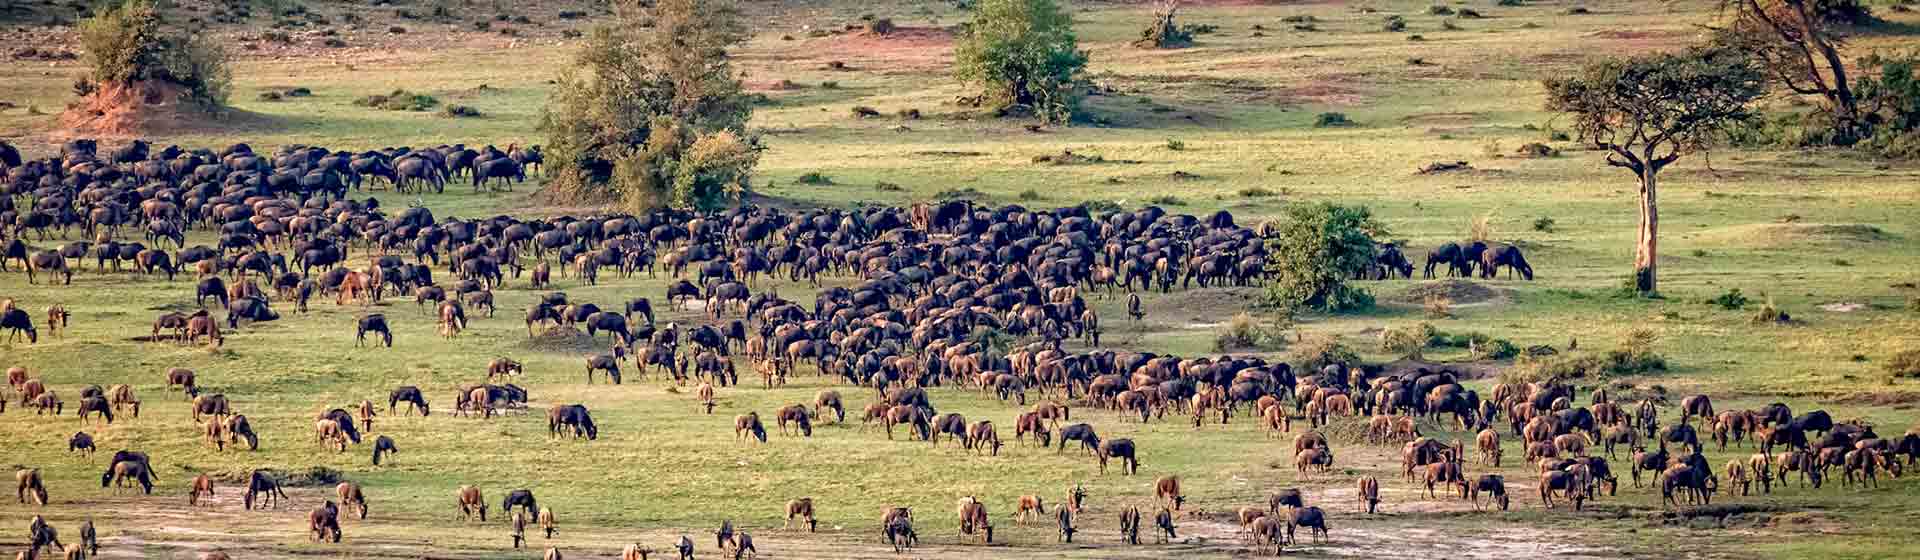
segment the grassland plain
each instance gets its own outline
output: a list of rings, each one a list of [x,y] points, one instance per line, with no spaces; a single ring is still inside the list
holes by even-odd
[[[1457,556],[1908,558],[1918,485],[1908,476],[1872,490],[1788,487],[1760,497],[1718,497],[1762,510],[1729,518],[1664,516],[1656,493],[1627,486],[1583,513],[1540,510],[1529,466],[1496,468],[1518,484],[1513,513],[1481,513],[1462,500],[1432,500],[1398,476],[1397,448],[1337,444],[1336,473],[1299,478],[1290,467],[1285,439],[1267,439],[1249,419],[1195,429],[1180,421],[1129,424],[1106,412],[1081,411],[1104,435],[1133,437],[1144,449],[1141,476],[1099,475],[1090,457],[1014,445],[989,458],[860,430],[857,420],[756,447],[731,438],[730,415],[804,402],[830,387],[863,404],[870,395],[806,373],[785,387],[725,389],[713,417],[655,379],[614,387],[583,384],[580,345],[528,343],[517,312],[538,295],[519,280],[498,293],[502,313],[449,341],[434,334],[431,318],[397,300],[379,306],[396,323],[396,349],[353,349],[353,308],[318,302],[312,312],[242,329],[217,352],[137,341],[160,310],[191,307],[191,286],[86,270],[69,287],[28,286],[17,273],[0,274],[0,292],[37,312],[55,301],[75,310],[75,327],[62,338],[0,347],[0,365],[28,367],[68,399],[86,384],[132,383],[148,405],[141,418],[99,428],[13,409],[0,418],[10,463],[43,469],[54,504],[0,506],[0,526],[18,527],[40,512],[65,532],[88,516],[102,527],[107,557],[182,558],[216,545],[253,557],[529,558],[508,548],[505,524],[459,521],[450,494],[461,483],[483,486],[491,503],[510,488],[532,488],[563,520],[556,544],[572,557],[613,555],[625,541],[663,548],[682,532],[700,537],[727,518],[754,532],[764,553],[781,557],[892,557],[874,528],[882,505],[914,505],[930,545],[913,555],[1084,558],[1247,555],[1228,515],[1279,487],[1301,486],[1334,516],[1331,542],[1303,547],[1314,556],[1430,557],[1437,544]],[[1073,3],[1098,95],[1088,100],[1099,122],[1028,132],[1020,122],[977,117],[949,101],[962,91],[947,78],[952,26],[965,17],[945,3],[784,2],[755,11],[762,28],[738,56],[750,84],[770,97],[754,118],[767,146],[759,192],[775,205],[905,204],[968,188],[980,202],[1047,206],[1101,200],[1263,220],[1291,201],[1333,200],[1370,205],[1415,251],[1464,236],[1473,216],[1489,215],[1495,239],[1523,242],[1541,274],[1536,282],[1491,281],[1496,298],[1455,304],[1450,319],[1424,319],[1414,281],[1373,283],[1384,304],[1371,314],[1302,318],[1296,331],[1337,337],[1378,360],[1378,329],[1427,322],[1446,332],[1480,331],[1525,345],[1611,349],[1633,328],[1652,328],[1671,369],[1625,382],[1714,395],[1724,409],[1778,401],[1868,420],[1895,434],[1916,423],[1914,381],[1887,379],[1879,365],[1896,350],[1920,345],[1920,316],[1908,307],[1920,260],[1920,191],[1913,166],[1833,152],[1722,150],[1683,161],[1666,179],[1663,300],[1612,298],[1631,260],[1632,184],[1593,152],[1551,138],[1537,80],[1593,56],[1679,47],[1714,16],[1705,2],[1611,2],[1505,7],[1473,2],[1482,19],[1428,16],[1428,2],[1311,3],[1189,2],[1182,20],[1221,26],[1189,49],[1153,52],[1130,47],[1149,11],[1134,3]],[[524,38],[474,31],[462,21],[421,24],[404,36],[347,30],[348,49],[272,45],[242,57],[235,98],[247,127],[212,127],[162,139],[187,145],[304,143],[354,149],[449,142],[532,143],[547,82],[568,60],[555,5],[523,8],[544,24]],[[241,474],[256,468],[332,468],[367,486],[375,515],[346,522],[346,545],[311,544],[301,515],[331,489],[296,487],[294,506],[269,513],[240,511],[233,483],[224,483],[212,507],[187,508],[183,495],[194,472]],[[1147,320],[1127,324],[1116,300],[1097,300],[1112,346],[1190,355],[1209,353],[1219,324],[1258,301],[1254,289],[1208,289],[1147,297]],[[594,443],[547,440],[536,414],[484,420],[446,416],[455,386],[478,381],[491,357],[522,359],[536,405],[582,402],[594,409],[603,437]],[[400,442],[398,462],[374,469],[363,445],[337,455],[310,441],[312,414],[418,384],[442,412],[428,418],[381,415],[373,429]],[[63,105],[77,68],[70,63],[0,62],[0,134],[33,151],[55,136],[48,113]],[[216,452],[202,443],[178,394],[162,390],[162,370],[193,367],[209,389],[229,394],[264,436],[261,452]],[[1111,517],[1121,504],[1148,504],[1154,475],[1179,474],[1199,515],[1183,520],[1181,545],[1120,547]],[[106,451],[135,448],[153,453],[162,479],[153,497],[117,495],[90,482],[106,460],[65,454],[65,438],[84,426]],[[1094,494],[1080,543],[1057,546],[1049,522],[1018,528],[1011,518],[1015,497],[1032,492],[1054,501],[1079,482]],[[441,215],[552,214],[526,187],[502,196],[473,195],[461,188],[419,199]],[[469,120],[352,107],[350,99],[402,87],[479,108],[486,116]],[[953,499],[982,496],[1009,544],[966,544],[954,534]],[[560,285],[573,299],[606,303],[662,294],[664,279],[615,279],[590,288],[568,278]],[[1751,314],[1699,303],[1732,287],[1792,312],[1796,325],[1754,325]],[[1016,407],[950,387],[933,392],[940,407],[1010,427]],[[1912,15],[1884,12],[1895,24],[1854,38],[1854,52],[1911,47]],[[805,494],[820,503],[821,534],[780,532],[781,503]],[[835,29],[870,11],[905,28],[889,38],[850,34],[810,37],[804,28]],[[1354,514],[1352,480],[1364,473],[1386,483],[1383,515]],[[1418,176],[1423,164],[1467,159],[1476,171]],[[1077,166],[1034,163],[1064,150],[1106,160]],[[310,87],[313,97],[259,102],[258,91]],[[1315,129],[1316,114],[1342,111],[1356,126]],[[1563,155],[1521,158],[1516,148],[1545,141]],[[1386,14],[1405,15],[1407,33],[1380,31]],[[784,296],[803,300],[812,288],[774,282]],[[1708,451],[1715,466],[1752,450]],[[662,319],[699,323],[699,313],[680,310]],[[799,184],[803,173],[823,173],[832,184]],[[5,532],[0,548],[19,548],[21,531]],[[244,44],[257,27],[221,30]],[[883,117],[853,118],[853,106],[875,107]],[[1282,18],[1311,15],[1314,32]]]

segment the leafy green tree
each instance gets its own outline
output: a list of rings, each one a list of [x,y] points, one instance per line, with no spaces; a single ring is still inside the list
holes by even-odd
[[[1657,288],[1658,235],[1658,172],[1687,154],[1706,149],[1731,127],[1752,119],[1751,103],[1764,94],[1764,75],[1751,59],[1737,50],[1699,48],[1677,53],[1660,53],[1627,58],[1610,58],[1591,63],[1575,75],[1544,80],[1548,96],[1545,108],[1572,117],[1572,128],[1583,140],[1608,153],[1606,164],[1632,171],[1639,185],[1639,219],[1634,266],[1634,288],[1642,294],[1653,294]]]
[[[121,4],[104,8],[78,25],[81,43],[85,52],[84,61],[91,70],[84,83],[76,84],[76,91],[90,93],[107,84],[128,85],[138,81],[157,80],[187,86],[196,102],[214,106],[225,105],[230,92],[232,79],[228,53],[218,40],[206,34],[167,34],[161,32],[157,14],[150,0],[126,0]]]
[[[1366,290],[1348,285],[1347,281],[1370,266],[1376,257],[1375,238],[1389,236],[1387,228],[1372,217],[1370,209],[1364,206],[1347,206],[1323,202],[1295,204],[1287,208],[1284,222],[1268,243],[1270,257],[1268,267],[1277,277],[1268,289],[1268,297],[1274,304],[1291,310],[1310,309],[1328,312],[1356,311],[1371,307],[1375,299]]]
[[[1740,50],[1750,56],[1776,86],[1796,94],[1820,96],[1832,131],[1824,141],[1836,145],[1849,145],[1869,135],[1860,107],[1860,100],[1840,51],[1845,47],[1849,26],[1873,19],[1866,8],[1854,0],[1720,0],[1728,21],[1716,31],[1711,42],[1715,46]]]
[[[956,48],[956,76],[963,82],[980,88],[980,100],[1002,109],[1026,108],[1048,122],[1065,122],[1071,119],[1078,107],[1080,78],[1088,59],[1086,53],[1078,48],[1070,16],[1053,0],[981,0],[974,9],[975,16]]]
[[[594,29],[569,70],[563,72],[543,116],[542,128],[548,135],[549,160],[555,171],[551,192],[566,198],[587,201],[617,200],[636,211],[662,206],[711,210],[745,198],[760,147],[745,131],[753,107],[730,63],[728,49],[747,39],[747,32],[740,10],[732,0],[627,0],[619,6],[616,22]]]

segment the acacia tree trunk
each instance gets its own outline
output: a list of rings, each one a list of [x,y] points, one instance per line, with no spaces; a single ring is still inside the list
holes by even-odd
[[[1634,281],[1636,290],[1643,295],[1655,292],[1657,287],[1658,212],[1657,199],[1657,166],[1647,165],[1641,172],[1639,178],[1640,193],[1639,200],[1639,226],[1636,241],[1634,268]]]

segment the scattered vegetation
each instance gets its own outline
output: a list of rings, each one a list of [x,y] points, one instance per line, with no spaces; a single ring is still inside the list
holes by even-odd
[[[1141,37],[1133,43],[1136,47],[1145,48],[1171,49],[1191,46],[1193,42],[1193,33],[1181,28],[1175,21],[1175,15],[1179,6],[1178,0],[1168,0],[1161,3],[1154,13],[1154,21],[1141,33]]]
[[[352,101],[354,105],[387,110],[400,111],[425,111],[430,110],[440,102],[434,97],[427,94],[414,92],[402,89],[397,89],[389,93],[369,95]]]
[[[1920,348],[1908,348],[1893,355],[1883,366],[1891,377],[1920,377]]]
[[[1184,141],[1177,139],[1167,139],[1164,145],[1168,150],[1177,151],[1185,151],[1186,145]]]
[[[470,106],[453,104],[443,108],[440,114],[444,117],[455,118],[459,118],[482,117],[482,112],[477,109]]]
[[[1076,114],[1080,100],[1081,74],[1087,62],[1087,54],[1079,49],[1071,25],[1071,16],[1053,0],[980,0],[973,11],[975,16],[955,50],[957,76],[960,81],[978,87],[977,102],[1003,112],[1029,112],[1049,123],[1067,122]]]
[[[1556,224],[1556,220],[1551,217],[1544,216],[1538,218],[1533,222],[1532,227],[1533,231],[1550,233],[1555,231]]]
[[[1381,351],[1412,360],[1419,360],[1423,358],[1423,351],[1427,344],[1427,338],[1434,329],[1424,322],[1412,327],[1398,326],[1388,327],[1382,330],[1380,336],[1380,347]]]
[[[1277,196],[1277,192],[1261,187],[1247,187],[1237,191],[1238,195],[1245,198],[1263,198]]]
[[[850,108],[850,113],[857,118],[869,118],[878,117],[882,114],[877,110],[871,107],[863,105],[858,105]]]
[[[1471,241],[1491,242],[1494,238],[1494,232],[1492,224],[1493,216],[1491,213],[1483,213],[1473,217],[1469,225],[1469,229],[1467,233],[1467,239]]]
[[[1350,126],[1354,124],[1344,113],[1336,112],[1324,112],[1317,115],[1314,123],[1314,127],[1318,128]]]
[[[1268,269],[1276,275],[1268,287],[1268,298],[1274,304],[1288,310],[1310,309],[1328,312],[1343,312],[1370,308],[1374,302],[1373,295],[1366,290],[1347,284],[1354,272],[1371,265],[1377,251],[1374,239],[1388,236],[1385,226],[1373,218],[1370,210],[1364,206],[1346,206],[1322,202],[1296,204],[1288,207],[1277,235],[1268,241],[1273,256]]]
[[[1456,348],[1469,350],[1476,359],[1502,360],[1515,357],[1521,354],[1520,349],[1508,340],[1495,338],[1480,332],[1472,332],[1460,334],[1450,334],[1429,329],[1426,337],[1422,339],[1425,346],[1433,348]]]
[[[1361,364],[1358,354],[1335,338],[1329,335],[1315,333],[1303,335],[1293,344],[1290,353],[1301,369],[1316,372],[1331,364],[1339,364],[1351,366]]]
[[[747,39],[747,31],[738,7],[732,0],[662,0],[622,10],[616,21],[596,27],[557,82],[540,126],[548,136],[549,191],[563,198],[586,201],[617,200],[633,212],[663,206],[709,210],[746,197],[759,155],[758,140],[745,134],[752,103],[732,68],[728,49]]]
[[[1251,313],[1242,312],[1233,316],[1227,323],[1222,326],[1214,341],[1214,351],[1225,352],[1250,349],[1267,350],[1285,346],[1285,337],[1277,328],[1260,324]]]
[[[1785,324],[1793,322],[1790,314],[1778,308],[1770,295],[1764,304],[1758,308],[1751,320],[1753,324],[1759,325],[1770,324]]]
[[[167,35],[161,33],[159,18],[150,0],[126,0],[118,6],[104,7],[77,25],[84,62],[90,70],[88,78],[94,85],[89,91],[97,91],[105,84],[130,85],[135,82],[154,80],[186,86],[195,102],[214,107],[225,105],[231,92],[232,76],[228,53],[220,40],[203,33]]]
[[[1383,25],[1383,30],[1389,32],[1400,32],[1405,31],[1406,27],[1405,19],[1401,16],[1397,15],[1389,15],[1384,18]]]
[[[1187,205],[1187,201],[1175,195],[1169,194],[1163,194],[1148,199],[1149,204],[1165,206],[1183,206]]]
[[[1425,317],[1429,319],[1448,319],[1454,317],[1451,312],[1452,304],[1452,299],[1443,296],[1430,294],[1423,299],[1423,309]]]
[[[796,178],[796,182],[805,185],[811,185],[818,186],[835,184],[831,177],[823,173],[816,171],[810,171],[803,174]]]

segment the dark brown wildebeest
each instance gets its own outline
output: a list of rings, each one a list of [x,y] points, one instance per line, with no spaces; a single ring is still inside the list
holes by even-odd
[[[1136,446],[1131,439],[1123,438],[1116,438],[1100,442],[1098,450],[1098,456],[1101,474],[1104,474],[1107,462],[1111,459],[1119,459],[1122,463],[1122,472],[1127,475],[1136,474],[1140,464],[1136,454]]]
[[[80,545],[87,549],[87,555],[94,556],[98,556],[98,538],[97,531],[90,516],[79,526],[79,532],[81,541]]]
[[[537,520],[544,533],[546,539],[551,539],[557,532],[557,518],[550,508],[541,507]]]
[[[1058,508],[1056,511],[1058,534],[1056,542],[1062,542],[1071,543],[1073,534],[1079,531],[1074,526],[1074,516],[1070,509]]]
[[[809,532],[814,532],[818,523],[814,515],[814,508],[813,499],[809,497],[801,497],[788,502],[786,506],[786,519],[782,529],[789,529],[795,517],[800,517],[806,525]]]
[[[1425,481],[1429,498],[1436,498],[1435,486],[1453,485],[1458,486],[1461,499],[1467,498],[1469,493],[1469,485],[1464,477],[1460,463],[1450,460],[1427,464]]]
[[[372,460],[372,464],[376,466],[381,465],[384,458],[397,453],[397,448],[393,439],[385,435],[381,435],[375,438],[373,445]]]
[[[336,486],[336,492],[341,506],[346,508],[351,513],[357,510],[359,519],[364,520],[368,514],[368,502],[360,485],[352,482],[342,482]]]
[[[607,378],[617,385],[621,384],[621,373],[619,363],[619,358],[615,355],[603,355],[589,356],[586,360],[586,376],[588,384],[592,384],[594,371],[605,371]],[[646,378],[646,369],[643,365],[639,368],[643,382]]]
[[[118,461],[111,466],[111,483],[115,488],[115,494],[119,493],[122,489],[131,487],[135,482],[140,485],[144,494],[151,494],[152,488],[152,481],[151,472],[145,462],[139,461]],[[109,480],[103,478],[103,487],[108,486]]]
[[[982,534],[985,543],[992,543],[993,528],[985,505],[972,496],[967,496],[960,499],[957,512],[960,522],[960,534],[965,535]]]
[[[225,447],[229,442],[226,425],[220,418],[214,417],[208,419],[205,423],[203,429],[204,439],[209,443],[215,445],[217,451],[224,451]]]
[[[393,414],[398,403],[403,402],[409,403],[409,414],[417,411],[423,416],[430,416],[430,409],[422,392],[418,387],[409,385],[396,388],[390,392],[389,401],[389,414]]]
[[[917,545],[917,535],[913,527],[910,508],[902,507],[890,507],[883,515],[881,522],[883,538],[886,542],[894,546],[897,555],[904,549],[910,549]]]
[[[63,338],[63,331],[68,327],[71,314],[62,304],[52,304],[47,311],[47,321],[50,332],[57,338]]]
[[[17,559],[30,560],[36,559],[41,547],[51,547],[55,550],[61,550],[66,547],[58,541],[57,531],[40,516],[36,514],[29,523],[29,549],[18,554]]]
[[[315,431],[317,439],[321,444],[336,448],[336,452],[344,452],[347,447],[347,438],[339,421],[329,418],[323,418],[315,422]]]
[[[1295,460],[1297,472],[1304,477],[1309,471],[1316,470],[1324,473],[1329,469],[1333,462],[1332,452],[1319,448],[1303,450],[1297,453]]]
[[[107,393],[108,399],[116,413],[120,412],[123,406],[130,407],[133,417],[138,418],[141,404],[130,385],[116,384],[109,388]]]
[[[1120,531],[1124,543],[1136,545],[1140,544],[1138,534],[1141,522],[1141,515],[1138,507],[1129,506],[1119,513]]]
[[[369,313],[358,318],[356,330],[356,347],[366,347],[367,332],[378,332],[381,336],[381,340],[385,347],[391,348],[393,344],[393,337],[383,313]]]
[[[69,454],[77,451],[82,452],[89,456],[95,451],[95,447],[93,439],[91,435],[84,432],[76,432],[69,440]]]
[[[515,489],[507,493],[503,499],[503,513],[511,513],[517,507],[530,514],[539,510],[533,492],[527,489]]]
[[[776,422],[783,435],[790,435],[788,426],[790,423],[797,424],[797,430],[800,435],[809,438],[812,434],[812,425],[809,413],[805,405],[795,404],[780,408],[776,413]]]
[[[189,505],[197,505],[198,500],[203,496],[215,496],[215,490],[214,484],[211,478],[205,474],[199,474],[192,482],[189,494]]]
[[[338,520],[338,507],[333,501],[329,500],[309,514],[309,522],[310,530],[314,535],[315,540],[322,542],[327,541],[330,534],[333,543],[338,543],[341,538],[341,532]]]
[[[488,508],[480,488],[468,485],[462,485],[456,491],[456,498],[463,520],[469,520],[477,513],[481,521],[485,523]]]
[[[6,329],[9,334],[7,342],[12,344],[21,334],[25,334],[29,344],[37,343],[37,330],[33,325],[30,317],[25,311],[17,309],[8,309],[0,313],[0,329]]]
[[[252,510],[258,497],[262,509],[277,508],[279,500],[289,499],[278,481],[263,470],[255,470],[251,473],[247,490],[243,497],[245,509]]]
[[[207,338],[213,346],[218,347],[224,345],[224,337],[217,322],[204,312],[195,314],[187,319],[185,329],[185,343],[190,345],[197,344],[202,337]]]
[[[763,424],[756,411],[736,416],[735,422],[736,440],[750,436],[762,443],[766,443],[767,439]]]
[[[734,560],[750,559],[756,557],[757,553],[752,537],[749,533],[739,532],[736,536],[736,541],[733,554]]]
[[[1084,452],[1091,453],[1097,450],[1101,440],[1090,424],[1081,423],[1068,426],[1061,431],[1059,443],[1056,449],[1056,453],[1062,452],[1067,441],[1079,441]]]
[[[1316,543],[1328,536],[1328,528],[1324,512],[1318,507],[1309,506],[1298,508],[1291,511],[1286,522],[1286,541],[1298,543],[1294,536],[1296,527],[1309,527]]]
[[[1177,538],[1173,512],[1165,508],[1161,508],[1155,515],[1156,528],[1160,530],[1156,532],[1156,542],[1163,544]]]
[[[963,448],[971,448],[971,441],[968,431],[968,425],[964,416],[958,413],[949,413],[941,416],[935,423],[930,440],[932,444],[937,446],[940,435],[945,434],[951,435],[953,439],[957,440]]]
[[[77,408],[77,413],[80,419],[84,422],[90,414],[97,413],[103,418],[106,424],[111,424],[113,420],[113,411],[111,406],[105,398],[94,396],[89,396],[81,399]]]
[[[1255,548],[1255,554],[1265,554],[1269,545],[1273,546],[1275,550],[1274,554],[1278,555],[1287,538],[1285,531],[1287,525],[1273,516],[1261,515],[1243,524]]]
[[[574,438],[586,437],[590,441],[597,440],[597,427],[593,421],[589,411],[584,405],[578,404],[570,405],[555,405],[549,409],[549,432],[550,438],[558,437],[564,427],[570,427]]]
[[[197,391],[195,384],[195,372],[186,368],[175,367],[167,370],[166,374],[167,388],[171,391],[176,385],[182,389],[185,397],[191,399]]]
[[[245,415],[234,414],[228,417],[225,422],[225,430],[229,443],[236,444],[243,438],[247,441],[249,450],[258,450],[258,437],[252,428],[248,419]]]
[[[1497,503],[1502,511],[1506,511],[1510,505],[1504,483],[1504,476],[1496,474],[1488,474],[1481,476],[1469,490],[1469,497],[1474,502],[1476,509],[1481,509],[1479,495],[1484,492]]]

